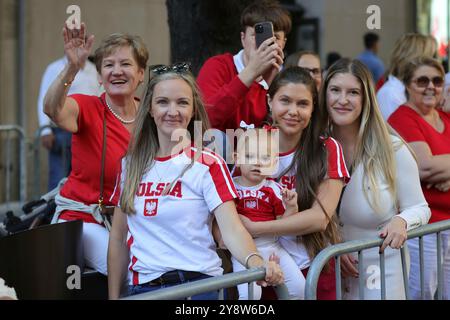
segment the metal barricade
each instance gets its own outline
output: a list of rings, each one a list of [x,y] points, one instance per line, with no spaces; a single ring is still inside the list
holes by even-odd
[[[6,197],[4,202],[9,203],[12,201],[11,197],[12,189],[12,178],[11,171],[14,166],[12,157],[11,134],[13,132],[17,133],[19,140],[19,200],[22,204],[26,201],[27,193],[27,169],[26,160],[27,162],[26,153],[26,140],[24,130],[20,126],[16,125],[0,125],[0,134],[6,133],[6,139],[5,148],[2,147],[4,153],[5,159],[5,191]]]
[[[323,250],[316,256],[312,262],[306,278],[305,299],[310,300],[317,300],[317,286],[319,277],[322,270],[329,260],[334,258],[336,263],[335,274],[336,272],[336,294],[337,300],[342,300],[341,283],[341,277],[340,256],[349,253],[358,252],[358,262],[359,274],[363,275],[363,257],[362,250],[381,246],[384,240],[380,238],[375,239],[357,240],[345,242],[328,247]],[[438,233],[436,239],[437,250],[437,264],[438,284],[436,298],[442,301],[442,293],[443,275],[441,254],[442,252],[440,235],[441,231],[450,230],[450,220],[446,220],[439,222],[425,225],[408,232],[408,239],[419,238],[420,268],[420,277],[422,297],[423,299],[424,285],[424,270],[423,261],[424,257],[423,244],[423,236],[430,234]],[[381,300],[386,299],[386,289],[385,268],[384,253],[379,253],[380,262],[381,294]],[[401,257],[403,276],[403,282],[407,299],[409,298],[408,285],[407,265],[405,247],[401,249]],[[360,299],[364,300],[364,288],[363,277],[359,277],[359,291]]]
[[[213,291],[220,290],[219,296],[219,300],[224,300],[223,289],[235,286],[239,284],[262,280],[265,278],[265,269],[261,267],[262,268],[254,268],[234,273],[230,273],[220,276],[200,280],[157,290],[150,292],[138,294],[122,298],[122,300],[171,300],[189,297],[199,294]],[[284,284],[274,287],[279,300],[287,300],[289,296],[286,286]],[[249,299],[254,296],[251,291],[252,285],[249,285]]]

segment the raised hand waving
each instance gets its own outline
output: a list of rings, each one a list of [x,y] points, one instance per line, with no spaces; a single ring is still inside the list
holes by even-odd
[[[94,40],[94,36],[92,35],[86,37],[87,34],[86,29],[86,25],[82,22],[79,29],[75,28],[69,28],[66,23],[63,29],[64,45],[64,50],[70,66],[78,71],[79,69],[83,67],[91,51]]]

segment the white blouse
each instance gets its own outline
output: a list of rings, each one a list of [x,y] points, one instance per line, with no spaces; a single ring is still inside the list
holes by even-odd
[[[363,179],[365,175],[362,164],[355,168],[352,177],[343,194],[339,216],[341,223],[341,230],[344,241],[377,238],[383,227],[397,214],[407,222],[407,231],[428,223],[431,213],[421,188],[417,163],[411,153],[404,144],[395,152],[396,166],[396,176],[397,198],[393,198],[388,189],[388,184],[382,179],[378,180],[379,193],[379,205],[382,212],[375,212],[367,200],[363,190]],[[405,299],[400,251],[387,247],[385,253],[386,295],[387,299]],[[360,275],[364,278],[365,288],[364,299],[381,299],[381,286],[378,247],[364,250],[363,255],[364,274]],[[344,292],[343,299],[359,299],[359,279],[351,278],[345,278],[343,282]],[[398,138],[392,137],[394,145],[402,143]],[[369,196],[371,191],[367,189]],[[357,252],[354,256],[357,260]]]

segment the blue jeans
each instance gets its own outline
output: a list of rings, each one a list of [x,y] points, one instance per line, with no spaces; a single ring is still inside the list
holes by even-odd
[[[185,280],[175,283],[151,286],[145,284],[139,285],[130,285],[128,289],[129,295],[134,295],[147,292],[150,292],[164,288],[172,287],[181,284],[196,281],[203,279],[210,278],[211,276],[205,274],[199,277],[192,280]],[[218,300],[218,291],[212,291],[192,296],[191,299],[194,300]]]
[[[59,128],[52,128],[52,131],[55,137],[55,141],[53,145],[51,150],[49,150],[49,166],[48,189],[49,191],[55,188],[58,184],[60,180],[68,175],[70,171],[71,165],[71,133],[66,131]]]

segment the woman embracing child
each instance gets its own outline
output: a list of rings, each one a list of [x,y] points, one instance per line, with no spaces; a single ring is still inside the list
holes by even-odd
[[[237,209],[238,213],[255,222],[279,219],[284,215],[290,215],[298,212],[297,195],[295,191],[284,188],[276,182],[268,178],[275,172],[277,165],[277,158],[279,147],[279,135],[277,129],[268,126],[260,129],[249,129],[239,137],[234,157],[236,168],[241,174],[233,179],[238,194]],[[285,283],[288,289],[290,299],[304,299],[305,278],[292,257],[280,244],[276,235],[259,236],[253,238],[259,252],[266,259],[275,254],[279,259],[280,266],[285,276]],[[238,288],[240,300],[248,300],[248,289],[247,284],[240,284]],[[246,269],[238,260],[232,257],[233,269],[235,273]],[[261,286],[254,286],[254,298],[258,300],[261,298]]]
[[[326,131],[329,119],[327,114],[318,107],[318,95],[315,83],[307,70],[299,67],[289,67],[280,72],[271,84],[268,91],[268,102],[273,123],[279,130],[279,141],[278,168],[270,177],[277,181],[284,187],[297,193],[298,211],[292,214],[283,215],[281,219],[262,221],[253,221],[242,215],[238,215],[253,238],[265,236],[280,236],[280,243],[295,261],[298,269],[306,276],[311,262],[320,251],[331,244],[339,243],[340,237],[335,213],[343,188],[350,178],[345,162],[342,148],[338,141],[326,135]],[[332,259],[320,274],[317,290],[317,300],[336,300],[336,289],[334,267],[334,262]]]

